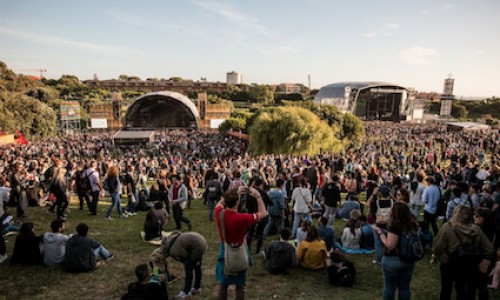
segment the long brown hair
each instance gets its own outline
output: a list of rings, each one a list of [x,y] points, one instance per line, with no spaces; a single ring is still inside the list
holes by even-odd
[[[118,177],[119,173],[119,170],[117,166],[112,166],[108,169],[107,176],[113,178],[114,178]]]
[[[393,206],[390,213],[388,221],[388,226],[397,228],[402,230],[403,232],[413,230],[417,230],[418,226],[416,221],[407,204],[402,202],[394,202]]]

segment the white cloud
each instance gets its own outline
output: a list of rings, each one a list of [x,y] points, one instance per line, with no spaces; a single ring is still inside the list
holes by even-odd
[[[51,45],[68,46],[85,49],[97,52],[106,53],[112,53],[116,54],[120,53],[131,54],[143,54],[143,52],[131,49],[127,49],[123,47],[118,47],[98,44],[78,41],[64,38],[46,35],[25,31],[18,30],[14,29],[8,27],[0,26],[0,35],[8,35],[32,41],[36,41],[42,43]]]
[[[241,27],[247,29],[253,30],[266,35],[267,31],[266,28],[260,24],[259,20],[253,16],[242,13],[229,6],[219,2],[211,0],[192,0],[193,4],[212,13],[219,15],[232,22],[237,24]]]
[[[365,33],[365,36],[371,38],[375,37],[379,35],[379,32],[375,31],[371,32]]]
[[[397,23],[386,23],[385,26],[386,28],[391,29],[397,29],[401,26]]]
[[[415,46],[416,47],[409,48],[402,51],[398,54],[398,58],[402,61],[408,64],[413,65],[432,65],[433,63],[432,58],[438,55],[438,51],[433,48],[427,48]]]

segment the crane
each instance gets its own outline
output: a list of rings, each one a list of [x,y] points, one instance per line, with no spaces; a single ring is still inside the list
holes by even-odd
[[[26,69],[21,71],[28,71],[39,72],[40,74],[40,81],[43,77],[43,73],[47,72],[47,70],[42,68],[38,69]]]

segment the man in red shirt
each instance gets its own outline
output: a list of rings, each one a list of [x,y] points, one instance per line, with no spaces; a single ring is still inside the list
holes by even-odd
[[[221,242],[216,269],[216,280],[220,283],[218,299],[227,299],[227,290],[230,285],[236,285],[236,299],[244,299],[246,288],[246,270],[239,272],[237,276],[224,275],[224,243],[221,231],[220,216],[222,209],[224,214],[224,223],[226,242],[232,246],[242,245],[246,247],[245,241],[246,231],[260,220],[266,218],[267,214],[264,204],[259,192],[253,188],[240,187],[240,188],[227,191],[215,207],[215,216],[221,240]],[[258,212],[253,214],[243,213],[238,213],[238,208],[241,194],[248,193],[257,200],[258,208]]]

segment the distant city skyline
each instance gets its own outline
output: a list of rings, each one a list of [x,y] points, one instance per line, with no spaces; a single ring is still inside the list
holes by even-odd
[[[151,77],[168,78],[177,76],[188,79],[226,82],[226,73],[234,70],[243,75],[243,82],[263,84],[301,83],[307,86],[310,73],[314,89],[339,81],[384,81],[428,92],[442,92],[444,80],[450,73],[455,79],[454,95],[468,97],[500,97],[500,38],[497,32],[500,27],[500,0],[432,0],[410,1],[384,0],[344,1],[331,0],[245,1],[202,0],[94,1],[77,2],[56,0],[43,2],[34,0],[18,1],[0,0],[0,59],[18,74],[39,75],[34,69],[46,69],[45,77],[57,79],[64,74],[75,75],[82,80],[92,79],[96,73],[100,80],[118,78],[120,74],[134,75],[144,79]]]

